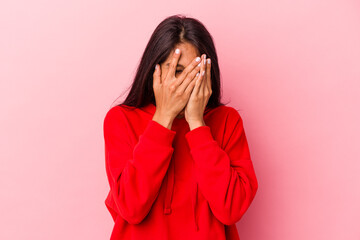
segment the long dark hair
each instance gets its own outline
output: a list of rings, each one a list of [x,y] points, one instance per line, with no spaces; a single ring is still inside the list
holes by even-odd
[[[195,46],[201,54],[205,53],[207,57],[211,59],[211,82],[212,93],[206,107],[213,108],[224,105],[220,100],[221,98],[221,92],[220,71],[216,52],[212,37],[203,24],[196,19],[185,16],[181,14],[177,14],[166,18],[156,27],[146,47],[136,72],[136,74],[129,93],[124,101],[117,105],[123,105],[135,107],[137,108],[145,106],[150,103],[156,104],[153,88],[153,74],[156,63],[160,64],[164,62],[178,43],[186,42]]]

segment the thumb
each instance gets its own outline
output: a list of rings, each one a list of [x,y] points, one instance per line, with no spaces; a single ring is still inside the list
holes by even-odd
[[[154,87],[158,85],[160,85],[161,81],[161,77],[160,79],[161,73],[160,67],[157,63],[155,66],[155,69],[153,75],[153,85]]]

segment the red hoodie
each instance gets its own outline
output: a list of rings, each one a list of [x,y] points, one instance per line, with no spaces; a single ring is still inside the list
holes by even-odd
[[[239,221],[250,205],[258,188],[258,184],[251,159],[242,119],[237,110],[228,106],[222,106],[214,108],[206,108],[204,115],[205,126],[201,126],[190,131],[189,126],[185,118],[175,118],[170,130],[152,119],[156,109],[156,105],[150,104],[142,108],[129,107],[124,105],[112,107],[105,116],[103,128],[104,132],[106,169],[110,190],[105,201],[106,206],[115,222],[110,239],[134,239],[139,240],[154,239],[158,240],[167,239],[202,239],[206,240],[239,239],[235,223]]]

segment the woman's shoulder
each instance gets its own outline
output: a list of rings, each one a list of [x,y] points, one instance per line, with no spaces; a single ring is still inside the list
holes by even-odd
[[[104,121],[106,121],[125,118],[126,114],[126,112],[129,108],[128,106],[122,105],[118,105],[111,107],[106,113],[104,119]]]
[[[116,116],[122,114],[123,109],[122,108],[121,106],[117,105],[115,106],[114,106],[107,110],[106,115],[105,113],[105,118],[107,118],[111,116]]]
[[[147,121],[147,119],[149,119],[150,114],[153,110],[148,107],[138,108],[139,107],[130,106],[122,104],[118,104],[118,105],[111,107],[107,112],[105,116],[104,121],[113,122],[117,122],[117,123],[121,122],[127,124],[125,125],[130,125],[135,123],[139,123],[143,121]]]
[[[222,105],[212,109],[211,113],[212,111],[214,115],[221,118],[222,117],[227,119],[225,120],[230,120],[238,121],[238,120],[242,121],[242,119],[240,115],[239,110],[231,106],[227,105]]]
[[[116,105],[112,107],[107,111],[106,115],[115,115],[124,114],[128,111],[132,111],[136,109],[136,107],[124,105],[122,104],[118,104],[120,105]]]

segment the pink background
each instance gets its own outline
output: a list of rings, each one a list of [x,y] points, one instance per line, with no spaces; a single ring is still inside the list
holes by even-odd
[[[355,0],[331,0],[229,1],[225,3],[206,1],[184,1],[172,3],[168,1],[77,1],[14,0],[0,2],[0,105],[1,109],[0,168],[0,239],[108,239],[114,225],[104,203],[108,188],[104,165],[103,118],[115,99],[129,86],[142,53],[153,30],[167,16],[180,13],[197,18],[204,23],[214,38],[220,62],[224,101],[237,108],[242,116],[259,185],[258,193],[249,209],[237,224],[241,239],[293,240],[308,239],[360,239],[360,153],[359,149],[360,119],[359,107],[360,99],[360,3]]]

